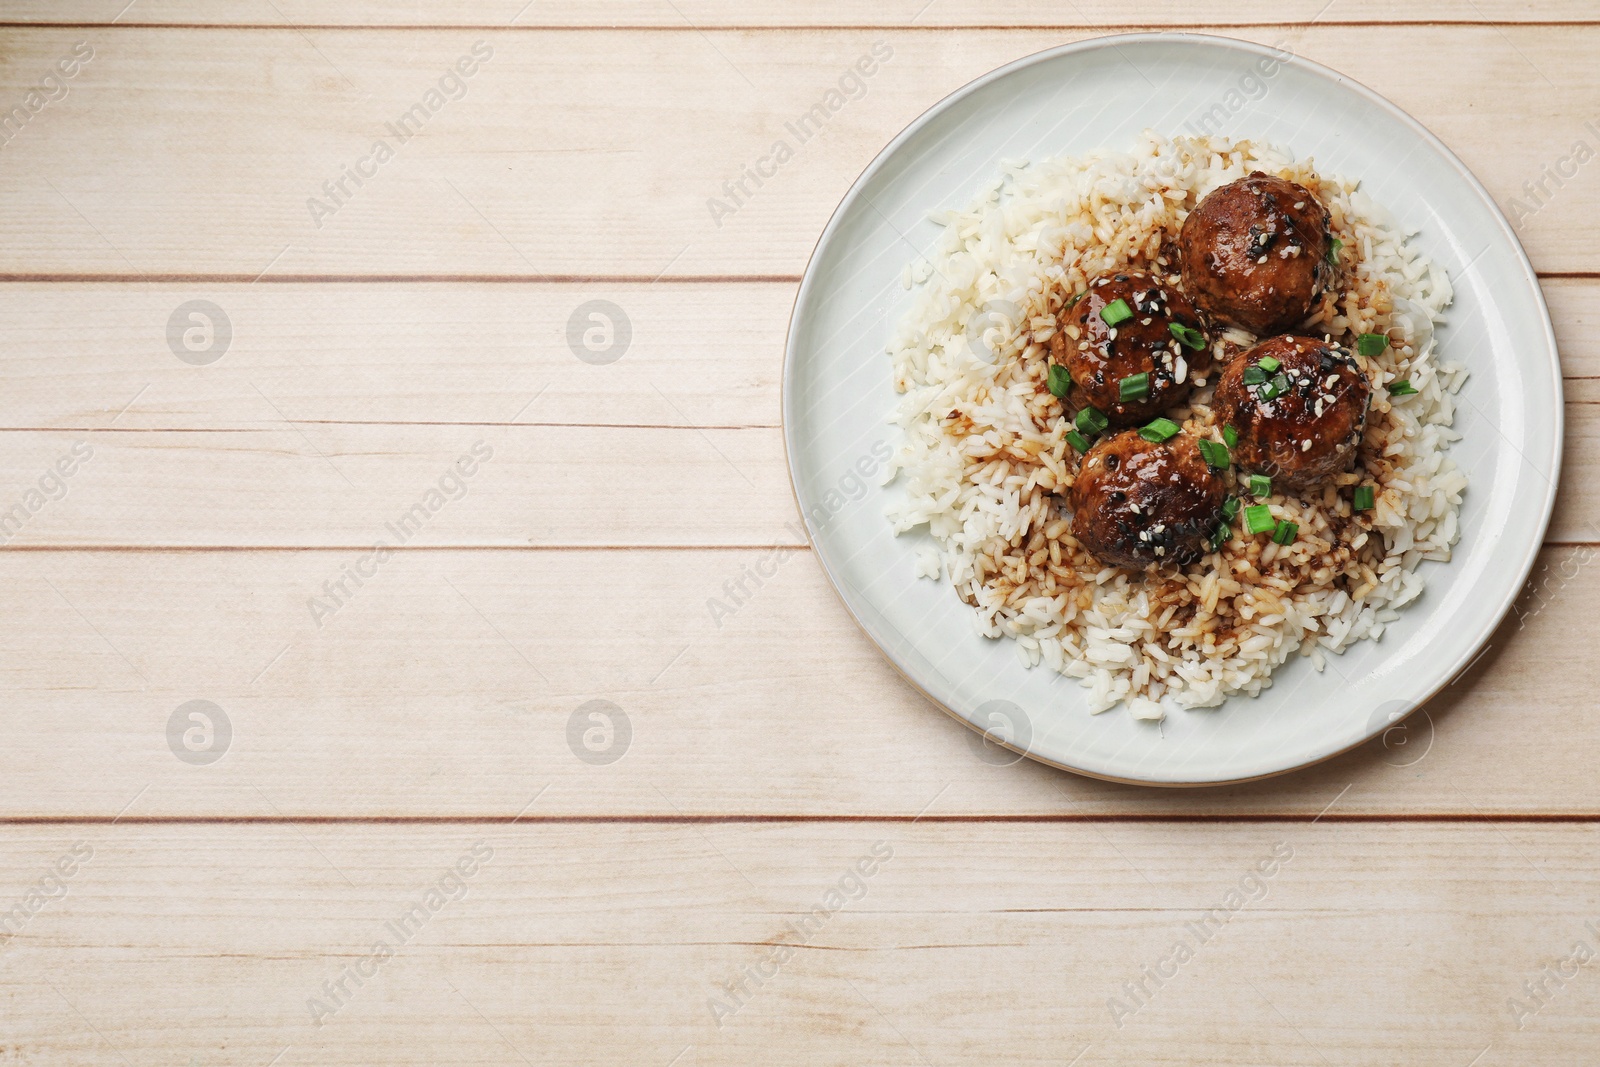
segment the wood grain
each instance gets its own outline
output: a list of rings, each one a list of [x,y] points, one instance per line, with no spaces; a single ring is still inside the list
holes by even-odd
[[[0,709],[10,760],[0,787],[0,817],[114,816],[138,793],[128,817],[511,817],[545,788],[535,816],[942,816],[1315,815],[1406,813],[1600,815],[1600,790],[1583,761],[1548,762],[1549,751],[1586,752],[1600,741],[1585,691],[1572,685],[1588,656],[1579,634],[1600,591],[1594,547],[1546,550],[1524,599],[1468,674],[1430,703],[1414,729],[1289,778],[1226,789],[1172,792],[1100,784],[1027,763],[999,768],[978,758],[974,736],[907,686],[849,619],[809,554],[738,551],[407,552],[384,563],[358,587],[345,578],[361,552],[36,552],[0,554],[0,660],[7,697]],[[212,700],[231,721],[233,739],[219,763],[198,767],[178,761],[166,729],[179,704]],[[597,724],[578,709],[593,699],[612,702],[632,727],[615,763],[583,762],[567,731]],[[777,574],[737,594],[724,588],[765,559]],[[732,616],[713,617],[709,598],[735,604]]]
[[[1599,1036],[1600,987],[1581,969],[1518,1027],[1506,1001],[1593,933],[1595,827],[1488,826],[1477,829],[1325,825],[1049,827],[864,824],[848,826],[40,827],[3,833],[18,898],[76,844],[91,855],[7,946],[7,1053],[24,1062],[281,1064],[594,1063],[1067,1063],[1316,1067],[1325,1063],[1538,1064],[1581,1063]],[[767,975],[717,1027],[710,1004],[749,967]],[[1150,997],[1114,1025],[1108,1002],[1142,979]],[[323,985],[343,979],[349,995],[315,1027],[312,1012],[334,1000]],[[389,928],[417,904],[404,938]],[[1193,954],[1173,970],[1180,939]],[[1142,967],[1170,974],[1157,988]],[[394,955],[372,963],[380,939]],[[432,913],[425,894],[444,882]]]
[[[233,276],[377,273],[441,275],[795,275],[840,197],[878,150],[932,102],[1006,61],[1095,33],[1091,30],[918,32],[876,30],[683,32],[657,35],[636,48],[622,31],[543,32],[215,29],[160,31],[111,27],[92,33],[96,58],[6,146],[0,177],[0,274],[159,276],[170,272]],[[1318,24],[1306,29],[1243,28],[1238,37],[1288,46],[1307,58],[1345,69],[1417,117],[1457,151],[1503,205],[1582,137],[1600,84],[1600,27],[1416,26],[1401,34]],[[880,38],[894,53],[847,107],[731,217],[713,218],[709,202]],[[1520,231],[1537,269],[1556,272],[1600,272],[1600,218],[1584,204],[1595,177],[1581,170]],[[0,101],[17,98],[87,30],[19,28],[8,32],[9,61],[0,70]],[[402,144],[385,130],[481,39],[494,54],[418,134]],[[395,154],[330,215],[314,219],[309,202],[388,135]],[[1419,63],[1432,55],[1471,55],[1472,63]],[[1503,88],[1539,85],[1531,101]]]

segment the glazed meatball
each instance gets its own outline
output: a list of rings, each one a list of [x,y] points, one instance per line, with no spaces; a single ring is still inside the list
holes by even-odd
[[[1371,387],[1353,357],[1339,346],[1311,338],[1287,335],[1269,339],[1241,353],[1221,374],[1213,404],[1218,419],[1239,434],[1233,455],[1240,468],[1270,474],[1276,486],[1299,490],[1354,466],[1364,429]]]
[[[1065,367],[1087,403],[1104,413],[1113,427],[1143,423],[1182,402],[1192,390],[1191,368],[1205,346],[1196,311],[1183,294],[1141,271],[1120,271],[1092,278],[1085,293],[1061,315],[1060,328],[1050,341],[1052,361]],[[1146,374],[1148,387],[1123,399],[1122,379]]]
[[[1101,441],[1086,453],[1071,490],[1072,532],[1080,544],[1104,564],[1139,568],[1155,563],[1189,564],[1205,554],[1209,537],[1219,522],[1227,490],[1222,477],[1207,464],[1193,438],[1182,433],[1158,444],[1131,429]]]
[[[1328,211],[1313,193],[1294,182],[1257,172],[1210,192],[1184,220],[1179,239],[1179,260],[1184,289],[1204,313],[1261,337],[1289,330],[1303,322],[1311,313],[1335,273],[1326,258],[1331,241]]]

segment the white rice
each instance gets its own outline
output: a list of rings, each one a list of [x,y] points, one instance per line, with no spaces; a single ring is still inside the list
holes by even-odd
[[[918,290],[889,347],[901,400],[893,421],[905,432],[889,470],[903,483],[907,502],[889,513],[897,533],[926,526],[938,548],[918,555],[916,575],[949,582],[971,607],[980,634],[1014,639],[1021,659],[1082,681],[1095,713],[1124,702],[1137,718],[1162,718],[1163,706],[1204,707],[1270,685],[1271,671],[1297,650],[1323,668],[1325,655],[1381,633],[1423,589],[1420,561],[1449,560],[1466,480],[1446,454],[1462,368],[1435,360],[1433,332],[1453,294],[1445,273],[1406,244],[1410,235],[1348,180],[1320,175],[1279,148],[1218,138],[1165,138],[1147,131],[1132,151],[1037,161],[1008,161],[969,207],[932,216],[945,230],[932,259],[906,265],[905,285]],[[1396,340],[1378,357],[1357,357],[1374,391],[1359,466],[1306,498],[1268,497],[1274,516],[1299,523],[1301,536],[1291,547],[1241,535],[1193,566],[1138,573],[1100,566],[1071,539],[1064,499],[1077,465],[1059,404],[1039,387],[1059,310],[1095,273],[1133,266],[1175,276],[1176,263],[1157,258],[1205,193],[1257,170],[1297,181],[1319,194],[1343,244],[1341,281],[1301,333],[1350,342],[1359,333],[1389,331]],[[1171,416],[1193,433],[1214,427],[1209,405],[1214,379]],[[1351,517],[1348,486],[1364,481],[1376,485],[1376,510]],[[1226,345],[1252,344],[1250,335],[1231,330],[1214,347],[1219,368]],[[1391,398],[1384,386],[1408,378],[1418,395]]]

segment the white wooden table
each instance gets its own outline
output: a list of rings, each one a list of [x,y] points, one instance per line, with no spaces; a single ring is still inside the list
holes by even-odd
[[[1276,6],[1174,3],[673,0],[418,2],[8,0],[0,14],[0,566],[4,757],[0,789],[0,1063],[53,1064],[1200,1064],[1567,1065],[1596,1061],[1600,965],[1568,964],[1576,943],[1600,952],[1595,609],[1600,587],[1600,162],[1571,158],[1575,141],[1600,152],[1600,10],[1588,0],[1453,0],[1401,9],[1380,0],[1289,0]],[[1433,702],[1405,746],[1373,746],[1291,777],[1222,791],[1152,792],[978,759],[969,733],[920,699],[855,629],[797,536],[778,427],[782,332],[807,253],[848,183],[895,132],[945,93],[1004,62],[1070,39],[1194,20],[1346,70],[1429,125],[1513,208],[1556,318],[1568,388],[1567,469],[1536,584],[1469,674]],[[893,52],[817,133],[734,201],[728,189],[877,42]],[[723,619],[707,607],[777,547],[794,550]]]

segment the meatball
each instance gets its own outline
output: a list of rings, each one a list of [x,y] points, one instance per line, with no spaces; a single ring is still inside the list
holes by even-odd
[[[1284,335],[1264,341],[1243,352],[1222,372],[1212,406],[1222,424],[1232,427],[1239,437],[1232,456],[1242,469],[1268,473],[1277,485],[1298,490],[1353,467],[1363,435],[1371,388],[1352,356],[1339,346],[1307,337]]]
[[[1085,293],[1061,315],[1060,328],[1049,343],[1053,361],[1065,367],[1089,404],[1104,413],[1113,426],[1140,424],[1182,402],[1192,390],[1191,364],[1205,346],[1197,314],[1186,297],[1144,272],[1121,271],[1092,278]],[[1124,400],[1123,379],[1136,378]]]
[[[1294,182],[1257,172],[1210,192],[1185,219],[1179,237],[1179,260],[1184,289],[1204,313],[1260,336],[1283,332],[1303,323],[1311,313],[1335,273],[1326,256],[1331,243],[1328,211],[1313,193]]]
[[[1194,438],[1181,433],[1161,443],[1152,442],[1131,429],[1099,442],[1084,456],[1071,491],[1072,533],[1082,546],[1104,564],[1137,567],[1158,563],[1187,564],[1198,560],[1206,551],[1208,539],[1220,520],[1227,489],[1222,477],[1206,463]]]

